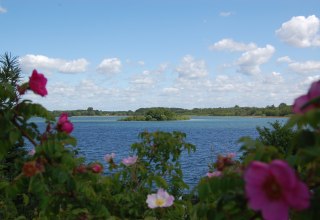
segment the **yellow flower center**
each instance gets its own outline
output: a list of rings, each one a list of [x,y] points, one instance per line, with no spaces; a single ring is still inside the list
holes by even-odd
[[[165,203],[165,200],[161,198],[157,198],[155,202],[155,203],[158,207],[162,207]]]

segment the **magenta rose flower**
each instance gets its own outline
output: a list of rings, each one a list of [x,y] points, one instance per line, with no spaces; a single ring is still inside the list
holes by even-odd
[[[122,162],[124,165],[128,166],[132,165],[136,163],[138,157],[136,156],[131,156],[133,157],[128,157],[123,159]]]
[[[308,91],[308,93],[299,97],[295,99],[292,109],[294,113],[301,114],[302,114],[312,109],[320,106],[320,104],[318,103],[309,104],[309,105],[303,108],[302,107],[312,100],[318,97],[320,97],[320,81],[316,81],[315,83],[314,81]]]
[[[160,188],[158,190],[156,194],[151,194],[147,196],[147,198],[146,203],[147,203],[149,208],[153,209],[159,207],[168,207],[172,205],[173,205],[174,197],[171,195],[170,195],[164,190]]]
[[[308,95],[310,99],[313,99],[320,96],[320,81],[317,81],[312,83],[310,88],[308,92]]]
[[[60,131],[62,131],[68,133],[68,134],[72,132],[73,130],[73,125],[68,119],[68,114],[66,113],[62,113],[59,118],[57,125],[57,129]]]
[[[294,103],[292,107],[293,108],[293,112],[298,114],[302,114],[313,108],[311,105],[308,106],[304,108],[302,108],[306,103],[310,101],[309,96],[307,95],[303,95],[295,99]]]
[[[98,164],[93,164],[91,165],[91,169],[93,173],[100,173],[104,170],[103,169],[102,165],[101,165],[97,163]]]
[[[29,79],[29,86],[31,90],[35,93],[40,95],[43,96],[47,95],[46,85],[47,81],[43,74],[37,72],[37,70],[33,70],[31,77]]]
[[[268,164],[257,161],[252,162],[247,169],[244,176],[245,184],[245,190],[248,200],[250,208],[257,211],[261,211],[264,219],[269,220],[287,220],[289,217],[289,208],[293,208],[297,210],[302,210],[309,207],[310,194],[306,184],[299,180],[296,175],[294,170],[284,161],[280,160],[275,160]]]

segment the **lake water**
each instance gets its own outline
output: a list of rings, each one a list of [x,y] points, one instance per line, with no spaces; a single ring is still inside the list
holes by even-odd
[[[103,159],[105,154],[116,153],[115,163],[120,163],[123,158],[127,157],[130,153],[130,147],[132,143],[139,141],[138,134],[143,131],[154,131],[158,130],[170,132],[171,131],[180,131],[186,133],[187,136],[186,141],[196,146],[196,151],[190,155],[183,153],[181,163],[186,183],[192,186],[198,182],[201,177],[205,176],[208,171],[208,164],[213,162],[218,154],[225,154],[233,152],[237,153],[239,149],[238,141],[240,137],[247,136],[254,138],[258,136],[256,129],[257,126],[270,126],[268,122],[273,122],[277,120],[284,123],[287,119],[283,118],[261,118],[239,117],[192,117],[191,120],[183,121],[150,122],[124,121],[117,121],[120,117],[71,117],[70,119],[74,125],[74,130],[71,134],[78,140],[78,145],[81,155],[85,156],[88,162],[95,161],[99,161],[107,167],[107,163]]]

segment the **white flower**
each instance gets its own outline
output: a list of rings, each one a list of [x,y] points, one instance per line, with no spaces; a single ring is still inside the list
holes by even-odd
[[[174,200],[174,197],[171,195],[170,195],[164,190],[160,188],[156,194],[154,194],[148,195],[146,202],[147,203],[149,208],[153,209],[159,207],[168,207],[172,205]]]

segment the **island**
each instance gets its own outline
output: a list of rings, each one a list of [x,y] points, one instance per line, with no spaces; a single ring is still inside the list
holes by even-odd
[[[151,108],[145,111],[143,111],[139,113],[136,115],[134,115],[119,119],[119,121],[163,121],[182,120],[189,120],[190,118],[189,116],[185,115],[179,115],[177,114],[173,111],[168,108],[165,108],[160,107],[156,108]]]

